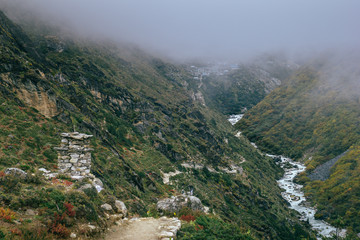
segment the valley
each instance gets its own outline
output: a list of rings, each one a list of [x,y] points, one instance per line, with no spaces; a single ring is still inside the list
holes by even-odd
[[[115,239],[159,239],[175,238],[181,240],[211,239],[242,240],[264,239],[268,240],[317,239],[319,231],[324,239],[333,239],[337,229],[346,229],[347,235],[340,235],[346,239],[355,239],[358,232],[359,190],[358,100],[356,93],[349,99],[340,97],[321,80],[320,73],[305,65],[318,66],[317,62],[296,63],[280,54],[264,54],[252,60],[232,63],[191,61],[181,63],[158,56],[131,44],[75,37],[65,31],[34,19],[28,21],[0,11],[0,239]],[[312,170],[344,152],[328,170],[329,178],[323,181],[313,180],[308,177]]]
[[[296,210],[300,215],[300,220],[308,222],[314,230],[318,232],[320,236],[329,237],[334,235],[344,237],[346,237],[346,229],[337,229],[324,221],[315,219],[316,208],[309,207],[309,204],[306,199],[302,190],[303,186],[294,182],[295,177],[306,170],[306,166],[303,164],[292,160],[283,156],[269,154],[263,153],[267,156],[273,159],[285,170],[284,176],[277,181],[278,184],[281,189],[286,190],[281,194],[285,200],[290,203],[290,208]],[[238,115],[231,115],[229,119],[228,119],[231,124],[234,125],[243,118],[243,114]],[[256,144],[252,142],[253,148],[258,148]],[[238,132],[236,136],[240,136],[241,132]],[[317,239],[321,239],[319,236]]]

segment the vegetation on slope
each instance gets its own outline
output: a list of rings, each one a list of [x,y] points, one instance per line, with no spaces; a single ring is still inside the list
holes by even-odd
[[[351,95],[351,91],[344,94],[343,88],[333,88],[325,79],[331,77],[328,70],[321,72],[315,70],[319,68],[319,64],[314,68],[306,67],[300,70],[280,88],[276,89],[255,107],[248,112],[237,126],[250,139],[255,142],[265,151],[286,155],[296,159],[305,161],[307,168],[307,173],[311,172],[316,166],[341,154],[350,148],[350,152],[345,157],[341,158],[333,168],[330,178],[324,182],[318,181],[310,182],[305,173],[300,177],[301,181],[306,183],[306,193],[316,204],[319,211],[318,216],[335,224],[335,220],[342,218],[345,226],[359,232],[360,218],[354,217],[354,213],[359,211],[358,198],[358,192],[359,182],[354,181],[359,175],[357,169],[360,159],[356,153],[358,148],[360,134],[359,129],[360,122],[359,99],[357,95]]]
[[[114,203],[115,198],[123,200],[131,214],[145,216],[158,199],[174,195],[192,186],[200,199],[223,219],[225,229],[231,224],[239,225],[244,232],[251,230],[255,238],[276,239],[300,239],[311,235],[300,223],[293,212],[287,209],[280,195],[280,191],[274,180],[283,173],[269,158],[265,158],[250,146],[246,140],[235,138],[230,125],[222,114],[193,102],[184,82],[189,80],[189,74],[182,68],[152,57],[137,49],[62,39],[58,36],[33,32],[28,36],[1,13],[1,44],[0,81],[1,102],[0,111],[1,134],[0,171],[10,167],[18,167],[28,172],[29,178],[20,179],[1,174],[1,196],[0,203],[11,218],[13,211],[18,221],[24,216],[20,226],[16,227],[13,221],[2,225],[2,232],[9,236],[20,238],[39,233],[43,238],[67,237],[71,230],[84,235],[88,234],[81,224],[90,222],[104,230],[107,225],[106,215],[100,207],[103,202]],[[94,134],[91,144],[94,149],[92,161],[92,173],[103,181],[105,188],[99,195],[94,189],[79,191],[78,189],[88,182],[75,182],[65,176],[48,181],[37,170],[42,167],[56,172],[56,153],[52,148],[60,143],[59,133],[74,130]],[[244,170],[244,175],[233,175],[223,172],[211,173],[205,170],[187,170],[180,167],[182,162],[197,162],[218,169],[232,164],[241,165]],[[175,185],[163,185],[161,173],[177,170],[183,171]],[[26,209],[37,209],[37,217],[25,216]]]

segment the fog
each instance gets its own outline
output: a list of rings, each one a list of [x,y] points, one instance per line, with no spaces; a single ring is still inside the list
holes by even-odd
[[[320,51],[329,49],[358,48],[360,43],[360,33],[359,29],[360,15],[360,1],[356,0],[341,1],[337,0],[231,0],[0,0],[0,6],[15,9],[19,12],[24,12],[35,15],[49,22],[54,22],[84,36],[101,38],[134,43],[146,50],[179,59],[196,58],[242,59],[251,56],[270,51],[283,51],[294,53]]]
[[[319,81],[320,89],[327,91],[331,91],[341,98],[354,99],[360,102],[360,51],[352,50],[354,51],[343,51],[339,52],[335,51],[329,52],[320,57],[321,66],[319,67],[320,77],[320,83]]]

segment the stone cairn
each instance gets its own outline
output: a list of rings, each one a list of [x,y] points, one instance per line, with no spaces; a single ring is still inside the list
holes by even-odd
[[[81,179],[85,177],[90,176],[91,160],[91,152],[93,150],[90,146],[90,139],[93,135],[89,135],[77,132],[73,132],[69,133],[61,133],[62,138],[60,147],[53,148],[58,151],[58,168],[59,174],[65,174],[69,176],[74,179]]]

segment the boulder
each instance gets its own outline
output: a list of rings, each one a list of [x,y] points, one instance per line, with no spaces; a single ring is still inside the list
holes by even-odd
[[[10,168],[6,169],[4,173],[8,175],[12,175],[17,177],[24,178],[27,176],[27,173],[24,171],[20,169],[16,168]]]
[[[27,209],[25,213],[25,215],[34,216],[36,215],[36,212],[35,211],[31,209]]]
[[[86,184],[82,186],[81,186],[79,190],[82,190],[83,191],[87,189],[91,189],[93,186],[90,184]]]
[[[44,168],[39,168],[39,172],[40,171],[46,174],[50,173],[52,171],[47,170]]]
[[[125,217],[127,214],[127,209],[125,205],[122,201],[118,200],[116,200],[115,203],[115,209],[117,213],[122,213]]]
[[[173,196],[170,198],[163,199],[158,201],[157,205],[157,209],[159,210],[171,212],[177,212],[183,208],[188,207],[194,210],[204,211],[205,209],[201,202],[202,201],[198,198],[193,196],[183,195],[179,195],[181,196]]]
[[[101,180],[97,178],[96,178],[92,181],[92,185],[96,188],[97,192],[101,192],[103,189],[103,184]]]
[[[106,203],[102,205],[101,204],[101,208],[107,211],[112,211],[113,210],[111,205]]]
[[[200,199],[194,196],[188,196],[188,198],[190,202],[190,208],[194,210],[204,211],[205,209]]]

